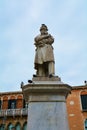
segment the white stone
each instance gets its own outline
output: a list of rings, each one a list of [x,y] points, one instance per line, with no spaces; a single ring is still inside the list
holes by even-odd
[[[64,102],[34,102],[32,103],[33,102],[29,103],[29,107],[27,108],[29,108],[28,113],[29,117],[28,115],[28,129],[26,130],[69,130],[69,128],[67,118],[66,103]]]

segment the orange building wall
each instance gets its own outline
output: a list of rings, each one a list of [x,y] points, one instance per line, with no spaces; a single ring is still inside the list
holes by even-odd
[[[70,95],[68,96],[67,101],[67,105],[68,117],[70,128],[70,130],[84,130],[84,122],[86,118],[87,120],[87,112],[83,112],[82,109],[80,95],[82,91],[84,91],[85,91],[85,94],[87,94],[86,90],[87,91],[85,88],[84,90],[82,88],[80,89],[73,89]]]
[[[2,110],[7,110],[8,108],[8,100],[12,99],[16,99],[17,100],[16,109],[23,108],[23,99],[24,101],[22,92],[8,92],[6,93],[1,93],[0,95],[0,99],[2,102]],[[6,130],[7,130],[8,125],[11,123],[15,126],[18,122],[19,122],[21,126],[21,130],[23,128],[23,124],[27,122],[27,115],[22,115],[18,116],[20,115],[16,116],[18,115],[14,116],[13,115],[11,116],[7,116],[9,117],[5,116],[6,119],[4,121],[4,116],[2,117],[0,117],[0,127],[2,123],[3,124],[4,122],[5,126]]]
[[[23,108],[23,96],[22,92],[18,93],[14,92],[15,93],[6,93],[0,96],[1,100],[3,101],[2,108],[3,109],[8,109],[8,100],[12,99],[16,99],[17,101],[16,108]]]
[[[70,130],[84,130],[84,123],[87,118],[87,112],[83,112],[82,109],[80,97],[81,94],[87,94],[87,86],[84,87],[84,86],[80,87],[77,87],[72,89],[71,94],[68,95],[66,102],[67,108],[68,118],[69,122]],[[23,97],[22,92],[14,92],[12,93],[5,93],[0,95],[0,99],[4,101],[3,102],[2,109],[8,109],[8,100],[11,99],[17,99],[17,108],[23,108]],[[19,121],[20,121],[22,126],[23,122],[26,122],[27,120],[27,114],[25,117],[21,116],[22,117],[14,117],[16,118],[10,117],[8,119],[6,125],[8,125],[8,123],[12,121],[14,124],[18,122]],[[1,119],[0,122],[1,123],[2,123]]]

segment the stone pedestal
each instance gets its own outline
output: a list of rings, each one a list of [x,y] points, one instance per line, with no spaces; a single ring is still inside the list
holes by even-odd
[[[32,83],[26,85],[22,87],[23,94],[25,99],[27,100],[28,104],[28,121],[27,130],[69,130],[67,114],[66,105],[66,100],[67,96],[70,92],[71,91],[71,87],[68,85],[61,82],[60,78],[56,77],[49,78],[43,77],[35,77],[37,78],[33,78]]]

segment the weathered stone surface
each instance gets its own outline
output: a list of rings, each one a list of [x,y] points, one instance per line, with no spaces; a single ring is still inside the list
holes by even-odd
[[[63,83],[63,82],[56,80],[50,81],[49,79],[45,81],[46,80],[42,80],[40,81],[35,79],[33,82],[22,87],[24,98],[28,101],[29,105],[28,112],[28,129],[26,130],[64,130],[69,130],[67,114],[66,107],[66,99],[67,95],[71,92],[71,87],[68,85]]]
[[[54,68],[55,63],[54,58],[53,49],[52,45],[54,41],[54,38],[48,33],[48,29],[46,25],[44,24],[43,23],[40,29],[40,35],[36,36],[34,40],[35,40],[36,51],[35,58],[34,67],[36,70],[36,75],[33,75],[32,81],[30,81],[30,84],[25,85],[21,85],[24,97],[28,103],[28,123],[27,130],[69,130],[67,115],[66,106],[66,101],[67,95],[71,92],[71,88],[69,85],[65,84],[61,81],[60,77],[56,76],[55,75],[55,66]]]
[[[53,36],[50,34],[48,32],[47,26],[44,24],[42,24],[40,30],[40,34],[37,36],[36,36],[34,40],[35,42],[34,44],[36,48],[35,51],[35,59],[34,63],[35,67],[34,67],[36,70],[36,75],[39,76],[46,76],[53,75],[55,74],[55,70],[54,63],[55,65],[53,50],[52,43],[53,45],[54,40]]]
[[[40,102],[36,103],[38,102],[31,103],[33,102],[29,103],[28,120],[29,121],[28,124],[28,130],[69,130],[68,122],[67,119],[67,115],[66,106],[65,102],[42,102],[44,103]]]
[[[53,81],[43,81],[45,82],[38,81],[38,84],[37,82],[28,84],[23,87],[22,87],[24,98],[28,101],[26,102],[31,101],[33,100],[34,102],[37,98],[38,100],[37,99],[38,103],[40,99],[40,101],[47,101],[49,98],[49,102],[51,99],[51,101],[55,99],[56,102],[57,100],[59,95],[65,96],[66,99],[67,96],[69,92],[70,94],[71,88],[69,85],[65,84],[63,84],[63,83],[59,81],[60,82],[55,81],[51,82]],[[55,98],[56,96],[56,100]]]
[[[33,83],[35,81],[40,81],[38,82],[42,81],[46,81],[44,82],[49,81],[61,81],[61,78],[57,76],[54,76],[50,78],[49,77],[41,76],[36,76],[38,77],[33,77],[32,79]]]

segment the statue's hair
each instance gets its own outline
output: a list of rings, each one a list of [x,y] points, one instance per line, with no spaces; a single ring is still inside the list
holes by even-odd
[[[44,29],[47,31],[48,31],[48,29],[46,25],[44,24],[42,24],[40,28],[40,31]]]

